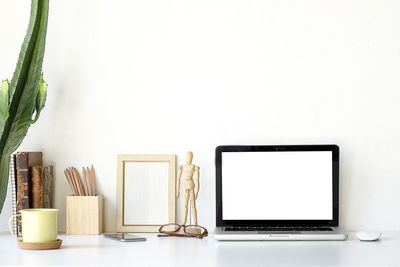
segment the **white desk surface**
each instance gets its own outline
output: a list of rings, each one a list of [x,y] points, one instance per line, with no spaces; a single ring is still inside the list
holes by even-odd
[[[15,240],[9,234],[0,234],[0,266],[16,266],[66,266],[89,265],[102,266],[106,265],[121,266],[172,266],[176,267],[183,266],[280,266],[284,265],[323,266],[400,266],[400,232],[385,232],[379,242],[360,242],[350,233],[348,241],[329,241],[325,242],[315,241],[286,241],[224,242],[216,241],[210,236],[202,240],[189,238],[169,237],[160,238],[153,234],[137,234],[147,237],[147,241],[126,243],[107,239],[101,235],[97,236],[58,236],[64,241],[60,250],[36,251],[22,250],[18,248]]]

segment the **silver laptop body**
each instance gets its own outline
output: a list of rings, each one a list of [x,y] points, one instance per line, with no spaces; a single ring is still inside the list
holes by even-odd
[[[341,231],[336,227],[332,227],[333,231],[329,232],[321,231],[281,231],[246,231],[228,232],[224,230],[224,227],[216,227],[214,234],[214,239],[224,241],[283,241],[287,240],[308,241],[336,241],[342,241],[347,239],[347,234]]]
[[[339,147],[335,145],[293,145],[279,146],[220,146],[216,148],[216,228],[214,234],[215,240],[234,241],[249,241],[320,240],[346,240],[348,235],[338,228],[339,216]]]

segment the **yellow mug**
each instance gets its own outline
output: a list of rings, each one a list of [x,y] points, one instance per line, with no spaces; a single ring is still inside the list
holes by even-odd
[[[17,216],[21,216],[22,238],[22,242],[46,242],[53,241],[57,240],[57,219],[58,209],[24,209],[19,211],[19,214],[12,215],[9,219],[9,227],[11,232],[14,237],[16,237],[13,232],[11,226],[13,218]]]

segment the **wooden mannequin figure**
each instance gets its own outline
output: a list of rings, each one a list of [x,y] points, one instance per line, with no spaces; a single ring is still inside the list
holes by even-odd
[[[192,164],[193,153],[189,151],[186,154],[186,165],[182,165],[179,167],[177,179],[177,190],[176,197],[179,198],[180,192],[180,182],[183,171],[184,176],[185,198],[185,208],[184,219],[182,225],[186,225],[188,210],[189,196],[190,198],[192,214],[194,221],[194,225],[198,225],[197,217],[197,213],[195,200],[197,199],[199,190],[199,167]],[[195,176],[195,180],[193,182],[193,176]]]

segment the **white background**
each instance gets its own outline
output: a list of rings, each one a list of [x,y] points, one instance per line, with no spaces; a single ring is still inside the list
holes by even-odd
[[[121,153],[175,153],[182,164],[186,150],[194,151],[194,164],[200,165],[201,185],[198,201],[199,223],[211,228],[215,225],[215,187],[214,148],[222,144],[290,144],[337,143],[341,148],[341,223],[346,230],[360,229],[400,230],[400,123],[400,0],[205,0],[201,1],[187,0],[108,1],[102,0],[51,0],[51,6],[44,69],[49,86],[47,103],[38,122],[32,126],[19,150],[43,151],[45,163],[54,165],[56,177],[56,207],[60,209],[60,230],[65,230],[65,196],[71,193],[62,171],[69,166],[79,167],[94,164],[99,182],[97,188],[105,197],[105,231],[115,230],[116,170],[116,154]],[[30,1],[0,0],[0,77],[11,79],[28,22]],[[0,230],[7,231],[7,220],[11,212],[10,198],[0,216]],[[183,218],[181,201],[178,210],[178,219]]]
[[[321,151],[317,152],[222,152],[222,220],[285,220],[331,220],[333,212],[332,205],[332,152]]]

